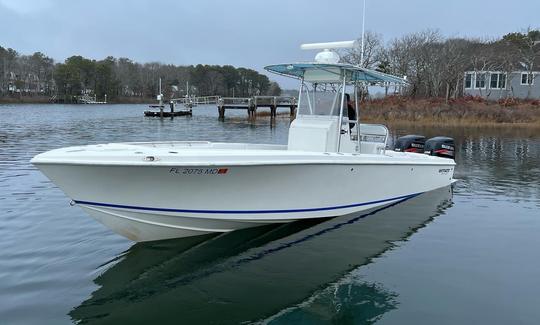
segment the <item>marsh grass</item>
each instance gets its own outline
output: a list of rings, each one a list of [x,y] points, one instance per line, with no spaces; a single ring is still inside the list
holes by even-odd
[[[412,123],[428,125],[465,125],[500,126],[507,125],[518,126],[540,127],[540,100],[525,100],[507,99],[496,102],[492,102],[476,97],[468,97],[452,100],[447,103],[442,98],[418,99],[412,99],[404,97],[392,96],[382,99],[371,100],[363,103],[361,111],[361,120],[369,122],[376,122],[398,124],[405,124]]]

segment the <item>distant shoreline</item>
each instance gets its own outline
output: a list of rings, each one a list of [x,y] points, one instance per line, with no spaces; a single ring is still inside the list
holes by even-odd
[[[51,102],[49,96],[25,96],[20,98],[14,97],[7,97],[3,96],[5,97],[0,97],[0,104],[63,104],[61,103],[57,103]],[[107,104],[155,104],[156,100],[152,98],[128,97],[119,97],[107,102]],[[72,103],[65,103],[68,104],[74,104]]]
[[[440,126],[493,127],[519,127],[540,128],[540,100],[507,100],[496,102],[490,102],[477,98],[463,98],[451,101],[447,103],[442,99],[438,98],[422,99],[412,99],[405,97],[389,97],[381,99],[375,99],[362,103],[360,117],[363,122],[396,125]],[[16,98],[8,97],[0,97],[0,104],[54,104],[49,101],[49,97],[39,96]],[[127,98],[117,98],[108,104],[154,104],[157,102],[150,98]],[[269,110],[261,109],[256,114],[260,117],[266,117],[270,114]],[[289,112],[278,111],[278,116],[289,118]]]

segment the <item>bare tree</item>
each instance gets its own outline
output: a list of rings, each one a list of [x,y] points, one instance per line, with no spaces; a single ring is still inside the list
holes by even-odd
[[[342,51],[342,61],[351,64],[356,65],[360,65],[365,68],[374,69],[378,65],[381,53],[384,49],[382,35],[376,33],[371,31],[366,31],[364,39],[364,51],[363,62],[361,62],[362,58],[361,42],[361,38],[357,39],[356,44],[354,48]]]
[[[441,67],[441,79],[444,87],[446,104],[451,96],[456,98],[459,90],[463,88],[460,86],[468,64],[467,57],[467,49],[470,45],[470,41],[463,39],[448,39],[442,45],[439,54],[439,63]]]
[[[389,70],[396,75],[407,76],[410,83],[409,93],[412,97],[421,96],[434,96],[438,95],[438,87],[441,83],[439,72],[440,67],[437,64],[437,56],[442,44],[442,38],[437,30],[426,30],[421,32],[409,34],[392,41],[384,53],[385,60],[387,60],[389,65]]]

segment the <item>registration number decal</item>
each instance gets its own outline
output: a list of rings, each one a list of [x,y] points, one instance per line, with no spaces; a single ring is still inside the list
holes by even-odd
[[[222,175],[227,174],[228,170],[228,168],[176,168],[172,167],[174,168],[170,168],[169,172],[170,174],[189,175]]]

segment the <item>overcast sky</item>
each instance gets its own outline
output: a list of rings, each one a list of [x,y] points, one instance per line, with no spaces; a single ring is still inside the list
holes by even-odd
[[[213,1],[207,0],[185,0],[169,1],[132,0],[128,1],[110,0],[77,1],[73,0],[0,0],[0,46],[11,47],[24,54],[40,51],[60,62],[73,54],[101,60],[105,56],[127,57],[139,62],[156,61],[180,65],[197,64],[227,64],[252,68],[261,71],[263,66],[268,64],[312,59],[315,53],[299,51],[299,43],[346,40],[360,37],[362,0],[324,1],[310,0],[274,0],[268,1],[246,0]],[[367,0],[366,29],[382,34],[386,42],[403,34],[429,29],[439,29],[443,35],[493,38],[509,32],[540,27],[540,0],[453,0],[449,1],[431,0],[389,0],[385,1]],[[273,80],[284,81],[271,76]]]

